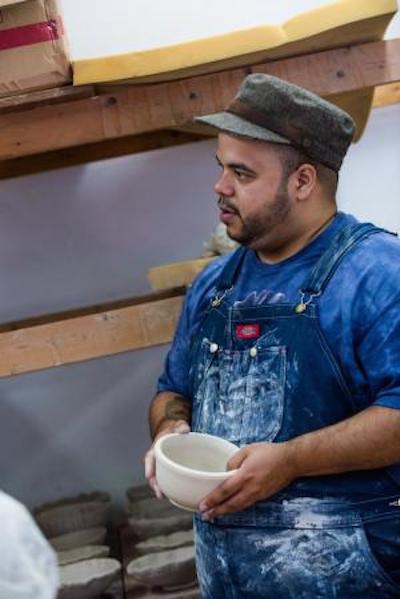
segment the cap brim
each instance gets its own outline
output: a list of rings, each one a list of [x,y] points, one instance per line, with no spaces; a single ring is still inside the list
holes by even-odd
[[[292,144],[289,140],[273,132],[258,125],[252,123],[240,117],[228,112],[222,112],[194,118],[194,121],[230,134],[257,140],[275,143],[286,144]]]

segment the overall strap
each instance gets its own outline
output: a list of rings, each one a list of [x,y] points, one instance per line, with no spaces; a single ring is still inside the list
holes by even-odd
[[[316,296],[321,295],[343,259],[348,252],[363,239],[371,235],[382,232],[391,233],[370,223],[357,223],[343,228],[338,231],[333,238],[330,245],[318,261],[301,291],[312,296]]]
[[[232,287],[235,281],[247,251],[245,247],[241,246],[235,250],[228,260],[221,273],[217,281],[216,286],[217,291],[220,292],[226,291]]]

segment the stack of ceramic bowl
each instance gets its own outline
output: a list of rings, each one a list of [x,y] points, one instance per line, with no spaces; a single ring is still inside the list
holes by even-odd
[[[160,500],[154,497],[148,487],[133,487],[127,490],[127,519],[125,528],[132,534],[125,535],[125,542],[122,543],[123,547],[125,570],[125,589],[139,598],[163,596],[172,599],[194,599],[200,597],[198,589],[195,568],[193,528],[192,514],[174,507],[167,499]]]
[[[229,461],[238,450],[236,446],[224,439],[201,433],[164,435],[158,439],[154,448],[156,464],[156,473],[158,486],[171,503],[143,497],[128,492],[130,516],[130,524],[142,541],[134,544],[135,555],[126,566],[127,576],[144,585],[159,588],[163,591],[170,591],[172,597],[186,599],[199,596],[197,588],[192,589],[193,595],[185,587],[195,584],[194,544],[191,531],[187,532],[192,512],[198,511],[200,502],[219,485],[235,474],[235,470],[228,469]],[[142,526],[147,517],[147,527]],[[142,540],[146,531],[147,540]],[[182,510],[177,510],[175,506],[179,506]]]
[[[76,497],[66,498],[39,506],[34,511],[35,518],[39,526],[56,552],[58,558],[61,584],[59,595],[59,599],[90,599],[96,597],[117,578],[120,570],[120,564],[117,560],[109,558],[110,549],[106,543],[107,529],[111,505],[111,499],[109,494],[102,492],[95,492],[90,494],[83,494]]]
[[[192,514],[176,508],[166,499],[158,500],[147,487],[142,486],[140,487],[133,487],[127,490],[127,512],[128,522],[138,538],[142,541],[155,536],[171,533],[192,528],[193,524]]]

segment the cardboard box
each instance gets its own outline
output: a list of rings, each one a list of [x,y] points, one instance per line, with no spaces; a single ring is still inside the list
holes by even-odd
[[[55,0],[0,0],[0,97],[15,95],[35,90],[50,88],[70,83],[72,76],[66,41],[59,2]]]

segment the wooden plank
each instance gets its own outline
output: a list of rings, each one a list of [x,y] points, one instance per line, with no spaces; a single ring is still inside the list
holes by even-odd
[[[215,135],[215,132],[205,130],[205,128],[194,124],[187,124],[176,129],[164,130],[107,140],[92,144],[67,148],[60,150],[0,161],[0,180],[38,173],[71,166],[75,166],[105,159],[118,157],[173,146],[201,141]],[[375,88],[373,103],[373,108],[400,103],[400,83],[394,83]],[[353,99],[355,104],[359,103],[360,97],[358,96]],[[161,288],[157,285],[152,288]]]
[[[153,290],[168,289],[182,285],[186,286],[190,284],[198,273],[199,273],[212,261],[217,257],[215,256],[211,257],[205,257],[186,261],[178,262],[162,265],[149,269],[147,273],[147,278]]]
[[[396,82],[388,85],[377,87],[374,92],[373,107],[383,107],[388,105],[392,105],[400,102],[400,83]]]
[[[167,343],[171,340],[174,334],[182,303],[182,294],[178,289],[165,293],[151,296],[147,301],[132,300],[133,305],[97,312],[98,308],[87,308],[81,315],[70,316],[74,313],[66,313],[55,318],[50,316],[28,321],[3,325],[0,334],[0,378],[22,373],[44,369]]]
[[[0,98],[0,113],[15,112],[25,110],[29,110],[36,107],[62,103],[95,96],[95,87],[90,85],[76,87],[68,86],[55,88],[37,91],[19,95]]]
[[[400,39],[393,39],[331,50],[329,51],[266,63],[252,69],[277,76],[299,84],[323,96],[328,96],[351,92],[398,81],[400,80]]]
[[[13,159],[0,161],[0,180],[19,176],[32,174],[66,167],[79,165],[95,161],[163,148],[204,140],[207,136],[194,133],[168,130],[159,131],[107,140],[97,143],[74,147],[28,156],[23,156]]]
[[[244,76],[251,72],[265,72],[278,75],[323,95],[340,94],[394,82],[400,80],[400,39],[364,44],[287,59],[268,62],[264,64],[164,83],[124,86],[112,93],[63,104],[36,107],[33,116],[30,112],[8,113],[0,115],[0,160],[4,160],[132,135],[169,128],[175,128],[191,121],[194,116],[218,111],[225,108],[235,93]]]
[[[93,305],[64,311],[55,313],[41,315],[21,320],[8,322],[0,324],[0,333],[17,330],[40,325],[58,322],[78,317],[103,313],[129,307],[160,301],[166,299],[183,296],[186,290],[185,287],[177,287],[164,290],[153,291],[149,294]]]

